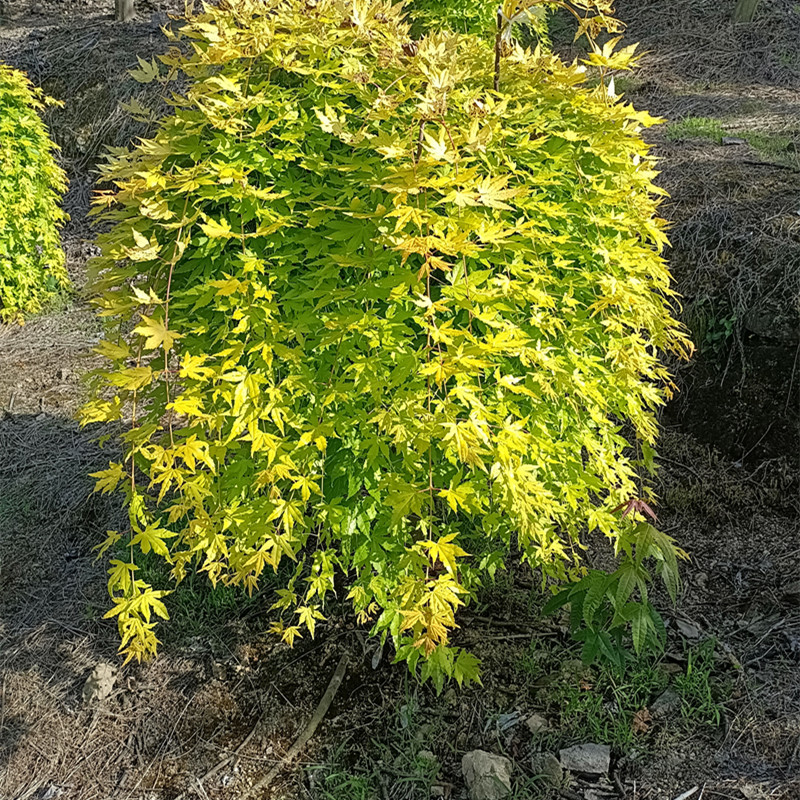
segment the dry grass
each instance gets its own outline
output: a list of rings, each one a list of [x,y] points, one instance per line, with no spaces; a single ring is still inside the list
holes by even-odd
[[[627,23],[626,36],[632,41],[640,41],[648,53],[644,61],[644,76],[655,74],[674,82],[722,85],[730,84],[743,85],[763,84],[773,87],[797,87],[800,82],[800,13],[794,0],[772,0],[762,3],[752,24],[735,24],[731,17],[733,4],[716,0],[682,0],[678,2],[664,2],[660,0],[619,0],[617,6],[618,16]]]

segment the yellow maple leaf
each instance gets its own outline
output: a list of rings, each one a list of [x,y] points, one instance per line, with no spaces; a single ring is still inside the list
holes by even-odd
[[[146,337],[144,345],[145,350],[153,350],[163,345],[165,350],[170,350],[177,339],[181,338],[181,334],[168,330],[162,321],[142,315],[140,324],[132,331]]]

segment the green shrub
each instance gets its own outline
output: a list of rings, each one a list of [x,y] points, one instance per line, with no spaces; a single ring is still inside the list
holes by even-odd
[[[515,18],[515,23],[526,42],[547,41],[547,16],[550,9],[567,4],[545,0],[536,0],[528,4],[523,0],[507,0],[499,4],[494,0],[410,0],[405,4],[408,18],[411,23],[410,34],[415,38],[444,30],[474,35],[493,40],[497,32],[498,9],[502,9],[507,19]],[[530,14],[525,8],[530,5]],[[590,0],[589,6],[596,5]]]
[[[102,237],[94,284],[95,302],[110,326],[98,349],[111,363],[94,377],[96,397],[83,409],[84,423],[130,417],[125,460],[96,475],[100,491],[123,490],[130,514],[130,561],[112,560],[109,586],[127,657],[145,657],[156,650],[153,614],[165,617],[164,594],[136,576],[135,553],[154,551],[169,561],[176,581],[195,568],[214,581],[254,588],[264,570],[292,561],[296,569],[277,597],[275,630],[289,643],[322,623],[326,600],[339,591],[422,678],[475,677],[475,658],[447,643],[459,608],[515,547],[544,580],[569,581],[584,574],[580,556],[587,530],[611,539],[626,573],[610,595],[629,622],[632,592],[646,592],[647,562],[671,576],[675,546],[648,526],[638,504],[620,516],[614,508],[641,496],[641,462],[649,459],[669,381],[658,352],[687,350],[688,342],[669,312],[669,273],[658,252],[666,240],[656,210],[653,163],[638,131],[653,118],[584,85],[584,71],[549,54],[510,47],[502,61],[500,92],[494,92],[494,46],[477,37],[438,32],[411,47],[402,8],[385,3],[273,1],[211,7],[188,21],[179,34],[193,49],[163,59],[192,79],[191,87],[152,139],[111,158],[104,176],[115,185],[98,205],[115,227]],[[487,542],[481,558],[470,557],[459,544],[464,527]],[[630,52],[593,54],[600,67],[627,67]],[[105,550],[126,534],[110,531]]]
[[[493,36],[496,28],[497,4],[494,0],[410,0],[407,7],[409,17],[412,22],[411,32],[413,36],[433,31],[445,29],[461,33],[472,33],[483,36]]]
[[[60,245],[59,228],[65,217],[59,206],[59,200],[66,187],[65,175],[53,158],[55,148],[39,115],[47,100],[41,92],[32,86],[23,74],[0,63],[0,199],[0,322],[21,321],[24,315],[37,312],[48,299],[68,285],[63,252]]]

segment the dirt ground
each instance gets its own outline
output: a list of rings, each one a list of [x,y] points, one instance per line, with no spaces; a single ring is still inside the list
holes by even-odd
[[[107,605],[104,569],[91,550],[120,516],[114,501],[92,495],[89,473],[106,466],[112,442],[102,451],[73,420],[100,329],[80,294],[93,239],[86,217],[98,159],[104,146],[125,144],[148,128],[127,118],[120,104],[144,90],[125,71],[165,47],[159,28],[174,7],[139,2],[136,22],[115,25],[108,7],[90,1],[9,0],[0,27],[0,59],[21,68],[66,106],[47,115],[72,184],[65,203],[71,218],[63,237],[76,295],[23,327],[0,327],[0,800],[175,800],[179,797],[236,800],[280,762],[313,714],[341,657],[347,656],[346,677],[323,721],[303,753],[259,797],[341,800],[467,798],[460,757],[474,748],[505,754],[514,762],[515,798],[686,800],[800,799],[800,346],[800,162],[800,7],[789,0],[766,2],[753,26],[733,26],[726,3],[709,0],[619,0],[618,13],[647,54],[626,90],[631,101],[674,122],[696,117],[721,119],[726,132],[757,131],[764,147],[671,133],[667,125],[653,133],[669,198],[663,213],[672,223],[670,261],[700,353],[691,364],[676,367],[681,392],[664,412],[658,492],[660,525],[690,553],[679,606],[661,603],[670,633],[666,655],[637,683],[609,687],[575,661],[560,621],[540,620],[529,576],[514,568],[465,615],[459,638],[484,660],[484,685],[461,691],[420,689],[343,613],[315,639],[289,650],[266,633],[270,588],[250,600],[191,581],[176,595],[173,619],[162,628],[163,652],[152,664],[120,666],[114,623],[101,619]],[[548,787],[534,779],[533,754],[603,737],[613,744],[611,778]],[[710,695],[659,715],[653,710],[666,682],[705,674]],[[624,703],[637,691],[643,716],[634,731]],[[111,666],[95,697],[84,698],[86,681]],[[537,712],[549,721],[546,732],[531,733],[524,721]],[[607,691],[598,708],[590,705],[592,690]]]

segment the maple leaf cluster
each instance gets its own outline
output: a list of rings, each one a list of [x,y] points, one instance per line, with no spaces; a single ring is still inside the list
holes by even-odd
[[[175,581],[195,569],[213,581],[254,590],[266,569],[280,575],[273,629],[290,644],[322,626],[340,574],[351,608],[424,679],[477,680],[477,660],[452,642],[458,612],[504,564],[513,546],[544,578],[566,583],[584,574],[579,555],[586,531],[600,531],[626,559],[640,536],[638,509],[620,519],[614,507],[641,494],[639,461],[631,457],[631,438],[650,448],[657,434],[655,415],[670,387],[659,353],[690,347],[670,310],[670,275],[659,253],[666,240],[656,209],[655,167],[639,131],[655,120],[586,81],[587,65],[566,64],[545,49],[510,48],[495,92],[493,44],[478,36],[435,31],[412,46],[403,8],[383,1],[242,1],[197,12],[173,36],[183,45],[139,70],[141,80],[165,80],[182,72],[190,86],[152,138],[111,157],[102,177],[115,188],[96,207],[111,224],[94,265],[93,300],[108,327],[85,421],[128,418],[124,461],[97,475],[99,489],[125,493],[130,530],[110,533],[104,547],[133,554],[112,565],[110,589],[127,656],[141,658],[157,648],[150,611],[162,615],[161,592],[136,579],[135,553],[153,551],[169,562]]]

